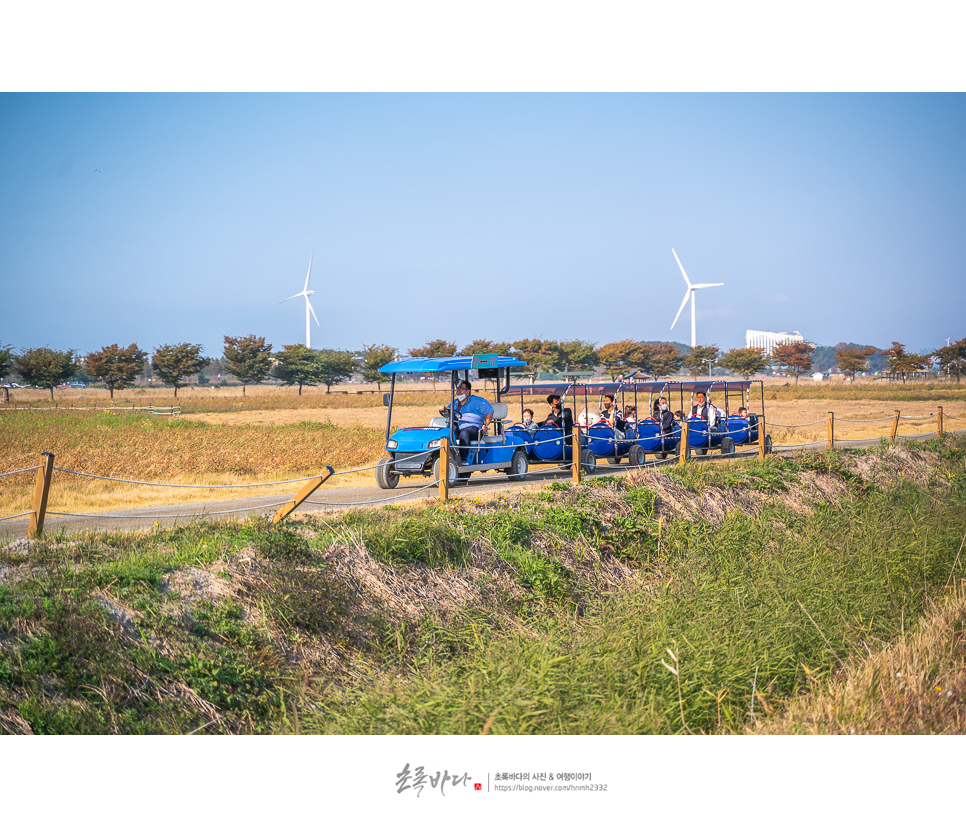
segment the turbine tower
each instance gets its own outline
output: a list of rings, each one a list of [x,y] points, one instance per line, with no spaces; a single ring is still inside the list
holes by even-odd
[[[314,249],[310,257],[310,261],[303,291],[302,291],[278,303],[281,304],[298,297],[304,296],[306,305],[306,337],[305,344],[307,348],[311,348],[310,341],[310,315],[315,318],[316,324],[320,326],[320,323],[310,302],[309,296],[316,294],[314,290],[308,290],[311,273],[312,263],[314,256]]]
[[[687,286],[687,288],[684,298],[670,329],[674,327],[690,297],[691,305],[691,346],[693,349],[696,345],[696,328],[695,305],[695,290],[710,287],[723,286],[723,283],[692,284],[689,279],[673,247],[672,252],[677,262]]]

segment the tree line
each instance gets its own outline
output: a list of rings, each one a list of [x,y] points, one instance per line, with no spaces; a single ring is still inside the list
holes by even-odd
[[[668,342],[643,342],[627,339],[601,345],[581,340],[558,341],[535,339],[501,342],[478,339],[462,346],[438,338],[408,352],[411,357],[442,358],[456,355],[495,354],[516,356],[526,363],[525,373],[575,374],[600,371],[615,379],[643,375],[657,379],[679,374],[683,370],[695,378],[710,373],[715,366],[747,379],[771,367],[796,377],[812,370],[815,346],[801,341],[776,346],[769,357],[762,348],[738,348],[722,353],[717,345],[702,345],[691,349]],[[200,372],[211,360],[202,355],[202,345],[187,343],[157,346],[148,363],[148,354],[135,343],[125,347],[111,344],[80,358],[74,351],[57,351],[44,346],[15,354],[9,346],[0,345],[0,379],[11,369],[27,384],[50,390],[52,400],[54,389],[83,370],[92,379],[108,388],[112,400],[115,392],[132,386],[148,367],[177,394],[188,378]],[[398,349],[384,344],[365,345],[359,354],[351,350],[311,349],[299,344],[283,346],[283,350],[272,353],[273,346],[260,336],[250,335],[242,337],[224,336],[222,368],[242,384],[244,396],[247,387],[274,378],[286,385],[297,386],[300,396],[304,386],[325,385],[327,394],[332,386],[360,372],[364,380],[380,385],[389,378],[378,369],[395,358]],[[889,349],[848,345],[835,348],[835,359],[842,374],[852,382],[859,373],[868,372],[871,358],[882,357],[888,370],[905,382],[910,375],[928,370],[934,362],[944,374],[960,379],[966,371],[966,338],[927,354],[907,352],[904,345],[895,341]]]

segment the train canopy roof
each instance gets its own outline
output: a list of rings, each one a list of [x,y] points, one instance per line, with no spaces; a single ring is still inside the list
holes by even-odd
[[[629,393],[650,394],[668,391],[691,393],[715,391],[747,391],[754,383],[749,380],[737,381],[729,380],[681,381],[664,381],[593,383],[582,383],[556,382],[512,385],[508,390],[507,395],[546,396],[553,394],[560,396],[575,394],[579,396],[588,395],[600,396],[606,394]]]
[[[388,363],[379,369],[382,373],[437,373],[451,371],[468,370],[474,367],[474,356],[455,356],[439,358],[407,358]],[[491,363],[486,367],[525,367],[526,363],[522,360],[512,357],[498,356],[491,359]]]

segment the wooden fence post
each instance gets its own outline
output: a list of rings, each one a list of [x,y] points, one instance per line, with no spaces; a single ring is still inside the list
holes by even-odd
[[[686,419],[682,421],[680,448],[680,457],[681,461],[686,461],[690,459],[689,432],[689,424]]]
[[[890,438],[890,442],[895,443],[898,433],[899,422],[900,416],[900,411],[896,409]]]
[[[766,428],[764,416],[759,417],[758,428],[759,436],[758,440],[759,450],[759,459],[764,461],[766,454]]]
[[[326,466],[327,472],[318,476],[310,481],[296,494],[292,500],[288,502],[278,510],[272,520],[272,524],[276,524],[296,509],[302,503],[323,483],[335,473],[331,466]]]
[[[830,411],[828,413],[828,437],[827,448],[830,450],[834,449],[834,412]]]
[[[448,437],[444,437],[441,441],[439,459],[440,466],[439,467],[440,476],[438,497],[440,501],[445,502],[448,500],[449,486],[448,476],[449,458],[449,445],[450,441]]]
[[[33,538],[39,538],[43,533],[43,528],[53,468],[54,454],[45,452],[42,456],[40,467],[38,468],[33,497],[33,505],[28,528],[28,537]]]
[[[572,482],[578,485],[581,481],[581,465],[580,428],[575,425],[572,432]]]
[[[942,438],[944,436],[943,419],[943,407],[939,405],[937,414],[938,422],[938,437]]]

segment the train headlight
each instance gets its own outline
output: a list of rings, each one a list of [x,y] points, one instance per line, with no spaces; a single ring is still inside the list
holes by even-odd
[[[442,438],[438,438],[429,442],[427,448],[432,449],[438,448],[441,446]]]
[[[398,447],[398,443],[396,440],[390,439],[386,445],[387,450],[394,450]]]

